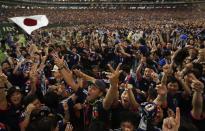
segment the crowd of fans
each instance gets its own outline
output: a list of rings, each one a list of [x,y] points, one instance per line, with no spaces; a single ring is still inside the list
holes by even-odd
[[[103,12],[102,13],[89,10],[82,13],[74,11],[45,11],[49,18],[53,22],[65,21],[69,19],[85,21],[87,20],[96,21],[106,19],[110,14],[111,23],[99,24],[69,27],[59,27],[47,29],[41,29],[34,32],[23,41],[11,34],[1,40],[0,48],[6,57],[0,66],[0,131],[113,131],[179,131],[201,131],[205,130],[204,126],[205,118],[205,109],[204,105],[205,97],[204,93],[205,75],[205,22],[202,16],[181,13],[177,14],[166,14],[166,11],[150,15],[144,11],[131,13],[127,11],[118,15],[117,11]],[[8,16],[9,17],[18,14],[32,15],[33,11],[29,12],[20,11]],[[190,19],[181,19],[179,18],[190,16]],[[173,16],[175,19],[167,19]],[[137,16],[146,16],[141,18]]]
[[[8,22],[8,18],[14,17],[23,16],[37,15],[42,14],[47,16],[50,22],[50,24],[57,24],[77,22],[82,23],[82,22],[86,23],[109,23],[115,21],[125,21],[123,22],[130,21],[148,21],[151,19],[152,21],[157,20],[168,20],[172,19],[183,20],[188,18],[194,20],[192,19],[204,18],[204,13],[205,12],[194,9],[173,9],[165,10],[167,9],[146,10],[95,10],[66,10],[42,9],[0,9],[0,21],[3,22]]]

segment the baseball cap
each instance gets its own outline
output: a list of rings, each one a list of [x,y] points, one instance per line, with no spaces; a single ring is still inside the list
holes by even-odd
[[[102,91],[105,92],[106,91],[106,87],[107,87],[105,82],[101,79],[96,79],[95,83],[91,83],[94,85]]]
[[[8,89],[7,94],[7,98],[9,98],[16,92],[20,92],[21,94],[21,91],[19,87],[17,85],[16,87],[12,87]]]

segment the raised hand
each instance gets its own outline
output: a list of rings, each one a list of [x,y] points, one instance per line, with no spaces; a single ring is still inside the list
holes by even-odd
[[[59,55],[56,53],[55,53],[51,56],[53,56],[55,65],[56,65],[60,68],[64,67],[64,57],[60,58],[59,59]]]
[[[3,73],[1,69],[0,70],[0,87],[4,87],[6,82],[8,81],[7,78],[7,76]]]
[[[174,73],[176,79],[178,80],[182,80],[183,76],[182,78],[182,73],[179,71]]]
[[[180,110],[177,106],[176,111],[176,116],[174,117],[172,116],[164,119],[163,122],[162,130],[165,131],[178,131],[180,124]]]
[[[19,61],[17,62],[17,66],[21,66],[22,64],[23,62],[24,64],[24,60]]]
[[[7,80],[7,76],[2,72],[0,72],[0,79],[2,82],[6,82]]]
[[[38,76],[37,67],[37,65],[33,65],[29,73],[30,80],[34,82],[35,82]]]
[[[162,84],[160,84],[156,86],[157,93],[162,96],[166,95],[167,93],[167,89],[166,85]]]
[[[125,89],[129,90],[133,88],[133,85],[132,84],[128,84],[128,81],[125,85]]]
[[[83,72],[81,70],[75,69],[73,70],[76,76],[81,77],[83,76]]]
[[[47,56],[41,56],[41,60],[42,62],[40,63],[44,64],[46,62]]]
[[[40,65],[38,69],[38,72],[44,71],[43,70],[46,65],[45,64],[47,57],[48,56],[41,56],[41,61]]]
[[[81,89],[83,86],[83,79],[81,78],[77,78],[77,83]]]
[[[65,131],[73,131],[73,127],[69,121],[66,126]]]
[[[196,79],[194,80],[192,80],[192,85],[191,83],[192,90],[196,92],[200,92],[203,93],[204,85],[202,82]]]
[[[26,112],[30,114],[35,108],[36,108],[34,104],[30,103],[26,108]]]
[[[108,74],[108,77],[111,85],[117,85],[119,82],[119,76],[122,71],[121,69],[120,71],[120,66],[123,64],[122,63],[118,64],[117,68],[114,70],[113,68],[109,63],[108,66],[111,72],[112,73]]]

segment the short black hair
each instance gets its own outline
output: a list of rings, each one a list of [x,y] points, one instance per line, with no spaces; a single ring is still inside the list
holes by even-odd
[[[9,88],[7,92],[7,96],[6,97],[9,102],[11,102],[11,96],[16,92],[18,92],[22,94],[22,93],[19,87],[15,86],[17,87],[14,86],[14,87]]]
[[[59,102],[59,96],[54,92],[47,92],[45,96],[44,97],[44,101],[45,105],[49,107],[50,108],[54,109],[58,108]]]
[[[23,103],[24,101],[24,105],[27,106],[28,105],[34,101],[38,99],[39,99],[37,95],[29,95],[25,97]]]
[[[4,63],[5,64],[11,65],[8,60],[6,60],[2,62],[1,65],[2,67]]]
[[[48,53],[50,53],[54,51],[54,48],[50,47],[49,46]]]
[[[90,124],[89,129],[88,131],[106,131],[106,129],[104,123],[99,121],[94,121]]]
[[[58,122],[56,118],[54,117],[56,116],[47,116],[42,118],[38,121],[30,122],[27,128],[26,127],[26,131],[50,131],[54,130],[57,126]]]
[[[167,83],[178,83],[178,80],[173,76],[169,76],[171,77],[168,77]]]
[[[128,74],[130,73],[130,66],[128,65],[123,65],[122,68],[122,70]]]
[[[123,112],[121,114],[120,121],[121,125],[123,122],[129,122],[135,127],[138,125],[140,120],[139,119],[140,117],[135,113],[128,111]]]

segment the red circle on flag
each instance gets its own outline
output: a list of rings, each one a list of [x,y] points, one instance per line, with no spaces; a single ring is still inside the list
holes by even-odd
[[[37,20],[29,18],[25,18],[24,20],[24,24],[27,26],[33,26],[37,25]]]

